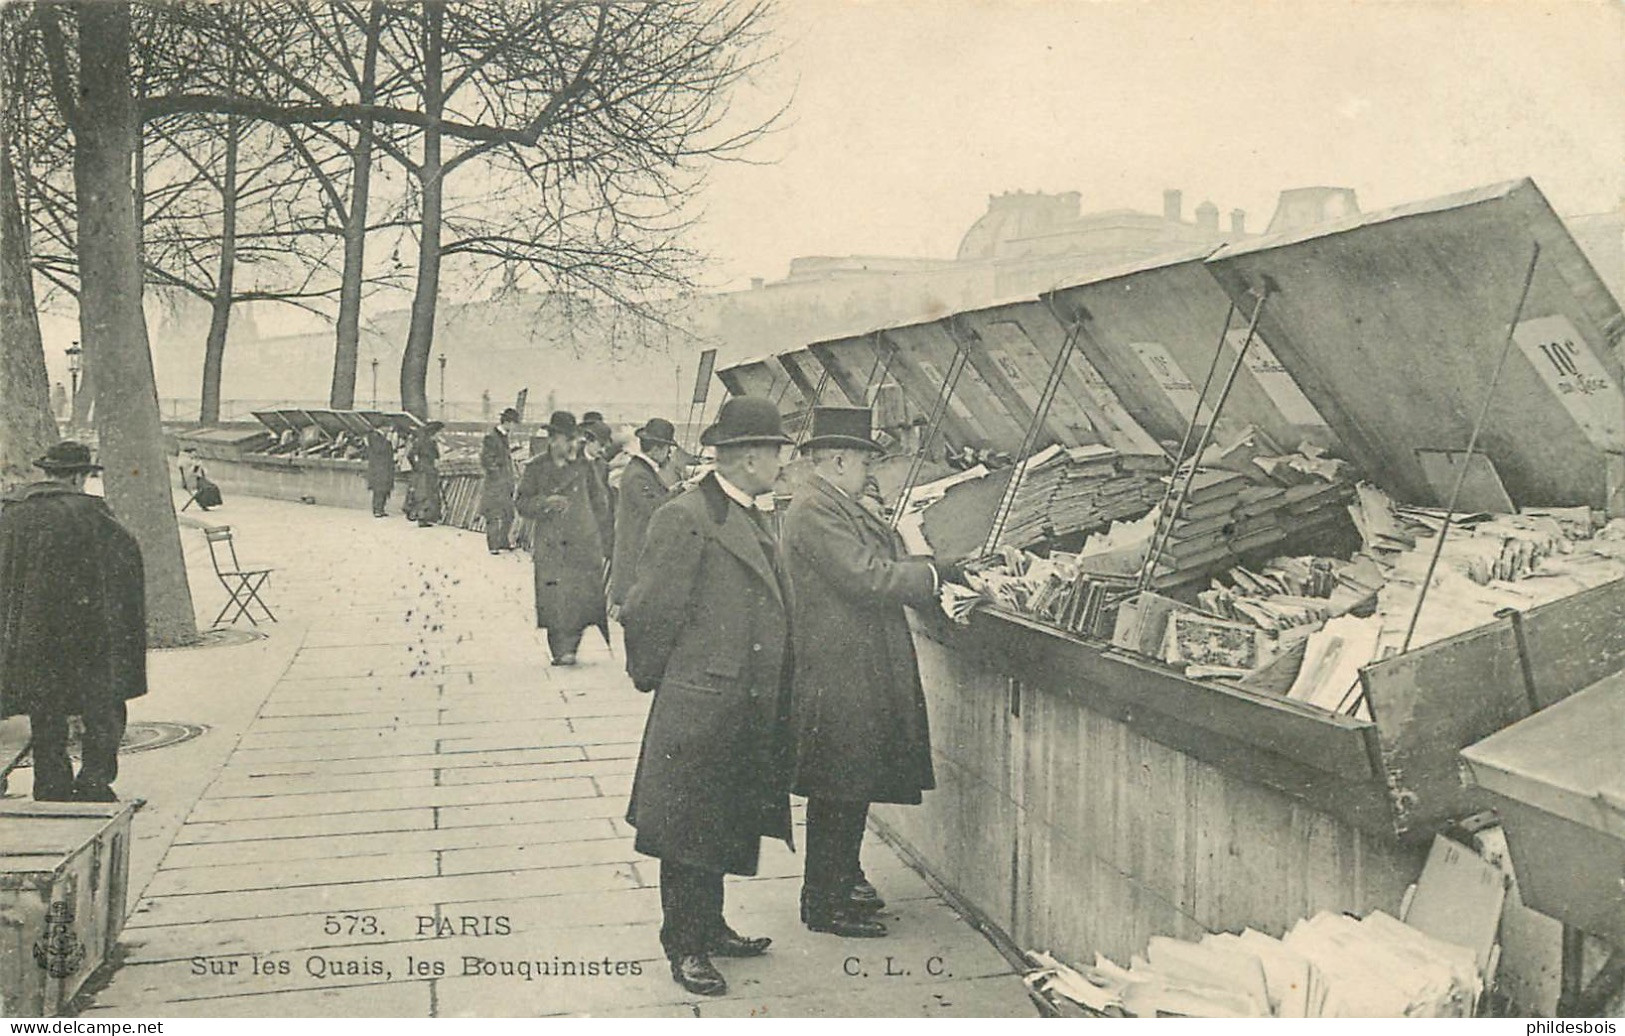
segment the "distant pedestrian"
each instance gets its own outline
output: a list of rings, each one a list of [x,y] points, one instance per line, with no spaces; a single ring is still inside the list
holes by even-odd
[[[549,419],[545,453],[527,464],[516,495],[517,512],[531,520],[537,627],[546,629],[553,666],[574,666],[584,629],[596,625],[609,640],[604,591],[604,566],[612,542],[609,512],[602,485],[590,462],[578,455],[576,441],[579,430],[573,414],[559,410]]]
[[[436,437],[445,425],[439,421],[431,421],[418,429],[408,453],[408,459],[412,468],[411,512],[407,515],[421,527],[430,527],[438,524],[442,516],[442,508],[438,467],[439,449]]]
[[[19,489],[0,506],[0,716],[30,715],[35,800],[116,802],[117,753],[127,720],[126,701],[147,693],[144,567],[138,542],[117,521],[103,500],[83,492],[88,474],[101,469],[91,462],[90,449],[74,441],[56,443],[36,463],[50,478]],[[82,764],[76,778],[67,748],[69,716],[83,720]]]
[[[484,436],[480,459],[483,475],[480,500],[480,515],[484,520],[488,550],[494,555],[511,548],[511,532],[515,514],[514,496],[517,482],[512,452],[517,448],[516,433],[520,423],[520,415],[515,408],[507,408],[502,413],[496,426]]]
[[[366,483],[371,496],[373,517],[385,517],[387,504],[393,490],[396,478],[395,447],[388,436],[380,429],[374,427],[369,433],[366,440]]]
[[[807,797],[807,841],[800,916],[810,929],[850,937],[886,936],[886,926],[872,916],[885,905],[861,869],[860,850],[871,802],[918,804],[934,782],[927,713],[905,606],[932,606],[940,583],[938,568],[928,559],[908,556],[896,531],[863,502],[870,464],[883,448],[872,439],[870,409],[851,407],[816,407],[802,453],[811,460],[813,472],[798,489],[784,523],[783,557],[791,588],[794,667],[791,681],[795,740],[794,792]],[[954,566],[943,566],[947,578],[955,578]]]
[[[646,531],[654,511],[671,497],[672,487],[662,472],[676,446],[674,426],[662,418],[653,418],[635,432],[637,446],[627,450],[628,461],[620,476],[616,499],[616,517],[614,529],[614,551],[610,569],[609,600],[612,612],[618,612],[635,582],[640,554],[644,549]]]
[[[701,442],[717,449],[716,469],[692,489],[658,509],[648,525],[647,544],[623,612],[628,671],[637,690],[656,692],[644,733],[627,819],[636,830],[635,850],[658,859],[663,920],[660,936],[675,981],[694,994],[721,995],[728,985],[710,958],[759,956],[771,940],[742,937],[724,919],[724,874],[755,875],[763,836],[792,840],[788,790],[788,609],[772,531],[752,499],[772,488],[781,471],[781,450],[791,442],[783,433],[777,407],[764,398],[737,397],[727,400]]]

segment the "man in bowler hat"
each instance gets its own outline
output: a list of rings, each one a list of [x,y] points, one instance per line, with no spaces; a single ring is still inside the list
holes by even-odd
[[[772,488],[781,471],[783,449],[792,443],[783,433],[777,408],[765,398],[729,398],[700,441],[716,449],[716,468],[691,489],[658,508],[649,523],[646,545],[622,614],[629,674],[638,690],[656,692],[645,730],[627,818],[636,829],[636,851],[659,859],[663,923],[660,934],[674,980],[695,994],[721,995],[728,985],[711,958],[754,956],[766,951],[770,939],[740,937],[724,920],[724,874],[755,875],[762,836],[792,840],[788,793],[787,695],[788,607],[772,533],[753,500]]]
[[[655,510],[669,498],[672,489],[662,472],[676,446],[675,429],[671,422],[660,418],[652,418],[635,432],[637,447],[628,451],[630,458],[622,473],[616,497],[616,518],[614,528],[614,551],[610,568],[609,599],[611,609],[619,611],[635,581],[639,558],[644,548],[647,527]]]
[[[792,592],[794,776],[792,791],[807,797],[807,844],[800,917],[810,929],[848,937],[886,936],[887,928],[875,916],[885,905],[862,871],[859,858],[870,802],[918,804],[934,781],[926,708],[904,606],[932,605],[939,588],[939,571],[929,559],[908,557],[898,534],[862,501],[871,462],[883,449],[871,436],[871,411],[865,407],[816,407],[801,453],[811,461],[812,473],[798,490],[785,519],[783,557]]]
[[[511,407],[502,411],[496,426],[485,435],[482,444],[480,460],[483,475],[480,500],[480,514],[484,520],[488,550],[493,555],[511,548],[511,531],[515,515],[516,477],[513,458],[514,434],[520,423],[519,411]]]
[[[578,428],[574,415],[560,410],[550,417],[545,453],[527,465],[515,498],[518,512],[532,520],[532,542],[537,626],[546,629],[553,666],[575,666],[582,633],[590,626],[598,626],[608,641],[603,575],[611,540],[609,507],[605,492],[590,462],[576,452]]]
[[[137,541],[115,518],[103,499],[83,492],[88,475],[99,470],[86,446],[69,440],[54,445],[36,462],[48,479],[22,487],[0,504],[0,716],[26,714],[30,716],[35,800],[116,802],[112,786],[118,774],[117,754],[127,720],[126,701],[146,693],[146,635],[143,562]],[[69,716],[83,719],[82,765],[76,777],[67,750]]]

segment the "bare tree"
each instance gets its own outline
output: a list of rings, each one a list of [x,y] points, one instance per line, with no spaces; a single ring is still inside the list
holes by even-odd
[[[34,289],[28,230],[20,204],[12,148],[21,116],[22,36],[28,32],[26,9],[0,8],[0,490],[31,480],[35,473],[30,462],[57,438],[58,430],[51,413],[48,381]]]
[[[108,503],[140,543],[145,566],[149,636],[157,644],[176,644],[196,640],[196,624],[174,510],[144,315],[135,202],[130,173],[136,124],[130,81],[131,15],[129,3],[81,0],[73,4],[35,6],[34,11],[42,28],[55,102],[72,134],[81,340],[98,373],[96,419]]]

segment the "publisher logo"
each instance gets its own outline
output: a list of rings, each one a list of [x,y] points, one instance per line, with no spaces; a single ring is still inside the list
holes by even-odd
[[[60,900],[51,904],[47,913],[45,929],[42,939],[33,945],[33,955],[37,965],[52,978],[65,979],[77,972],[85,957],[84,947],[73,930],[74,913],[71,904]]]

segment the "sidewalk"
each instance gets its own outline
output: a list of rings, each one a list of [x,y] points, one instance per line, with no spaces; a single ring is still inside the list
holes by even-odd
[[[1006,960],[872,834],[865,845],[865,869],[889,902],[890,939],[843,940],[806,931],[796,920],[800,857],[766,842],[760,876],[728,881],[728,919],[741,933],[775,937],[766,957],[718,962],[731,987],[726,998],[696,998],[671,981],[656,938],[660,913],[656,863],[635,853],[624,813],[648,698],[629,687],[620,658],[589,630],[579,669],[553,669],[533,620],[528,555],[488,556],[480,536],[349,511],[238,497],[207,520],[234,526],[243,560],[277,567],[267,596],[281,620],[259,644],[154,656],[166,679],[132,716],[174,714],[182,701],[212,714],[210,733],[188,744],[130,757],[119,791],[153,801],[138,817],[138,854],[131,887],[142,890],[124,933],[122,966],[85,1001],[84,1016],[394,1016],[635,1015],[712,1016],[1032,1016],[1032,1007]],[[221,599],[197,531],[184,529],[201,614],[211,618]]]

